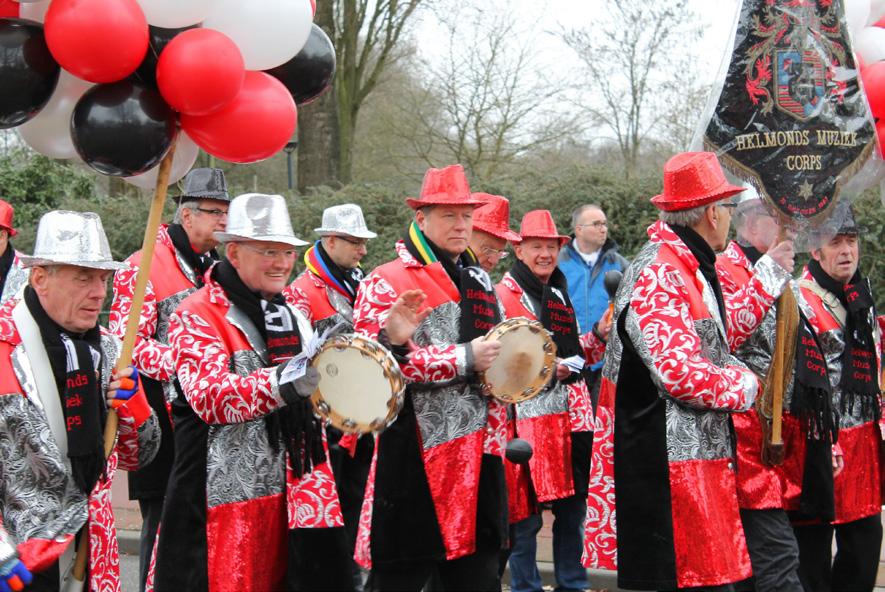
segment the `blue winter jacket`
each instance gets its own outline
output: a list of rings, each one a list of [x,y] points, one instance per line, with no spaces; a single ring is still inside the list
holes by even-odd
[[[603,283],[605,271],[614,270],[623,271],[629,263],[626,259],[617,252],[617,244],[608,237],[596,262],[591,268],[574,248],[574,238],[564,246],[559,255],[558,265],[567,278],[569,296],[575,309],[581,334],[588,332],[604,313],[608,306],[609,299]],[[602,366],[600,362],[592,366],[593,370]]]

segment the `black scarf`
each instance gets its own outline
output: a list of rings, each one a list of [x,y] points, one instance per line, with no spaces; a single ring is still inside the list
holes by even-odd
[[[354,302],[359,285],[363,278],[363,271],[359,266],[348,270],[343,269],[335,263],[325,250],[320,240],[316,244],[316,250],[317,254],[322,260],[329,272],[339,283],[345,287],[349,294],[351,304]]]
[[[756,264],[763,254],[763,253],[754,247],[750,245],[740,245],[741,250],[742,250],[749,261],[754,265]]]
[[[795,361],[794,387],[790,408],[790,413],[801,420],[806,431],[808,439],[823,440],[829,443],[835,442],[838,434],[838,414],[832,407],[832,391],[828,376],[827,364],[819,340],[810,323],[800,309],[799,333]]]
[[[277,366],[286,362],[302,350],[301,338],[296,319],[287,306],[282,294],[277,294],[269,302],[245,285],[236,270],[228,260],[223,260],[212,269],[211,276],[222,288],[233,304],[243,311],[259,332],[267,345],[268,361],[265,367]],[[321,435],[321,427],[314,415],[310,399],[301,399],[298,404],[289,404],[266,416],[265,420],[271,445],[276,449],[281,438],[286,444],[290,462],[295,475],[300,477],[324,458]]]
[[[669,226],[694,255],[699,264],[700,271],[711,287],[714,293],[723,325],[727,328],[728,324],[722,291],[718,276],[715,269],[716,255],[712,248],[707,241],[692,229],[684,226],[673,225]]]
[[[817,260],[812,259],[808,265],[809,271],[816,282],[823,288],[837,297],[847,312],[844,333],[845,346],[841,360],[842,371],[840,380],[841,400],[841,412],[845,413],[852,409],[856,400],[861,401],[861,412],[865,419],[878,419],[880,414],[879,400],[878,367],[871,311],[874,305],[869,280],[861,277],[859,271],[844,285],[835,280],[823,270]]]
[[[566,358],[576,355],[583,355],[575,312],[568,295],[567,280],[561,270],[557,267],[546,284],[542,283],[526,264],[516,259],[510,271],[511,275],[538,308],[538,319],[545,328],[552,333],[557,349],[557,357]]]
[[[60,397],[66,425],[68,453],[75,483],[87,495],[91,493],[99,479],[104,474],[106,462],[104,451],[102,427],[107,414],[106,405],[101,388],[101,381],[97,374],[100,370],[101,342],[99,325],[81,334],[67,332],[52,320],[43,308],[35,291],[29,285],[24,291],[24,300],[40,331]]]
[[[15,253],[14,249],[10,243],[7,243],[7,247],[3,255],[0,255],[0,294],[2,294],[6,280],[12,267],[15,257]]]
[[[460,320],[459,341],[463,343],[484,335],[502,320],[495,291],[488,275],[478,265],[477,259],[469,249],[460,255],[456,263],[420,231],[417,224],[413,223],[404,240],[407,250],[419,261],[427,265],[439,261],[448,276],[459,290],[460,296]]]
[[[194,272],[196,277],[196,285],[199,289],[204,283],[203,279],[206,272],[219,258],[217,251],[214,248],[205,254],[200,254],[195,251],[192,246],[186,232],[180,224],[172,224],[168,226],[167,231],[174,247],[184,260],[191,268]]]

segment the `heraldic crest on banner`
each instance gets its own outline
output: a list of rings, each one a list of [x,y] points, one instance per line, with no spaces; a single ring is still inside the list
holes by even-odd
[[[786,217],[812,220],[825,214],[838,199],[840,186],[864,165],[871,154],[875,141],[875,129],[861,90],[843,14],[842,0],[743,0],[733,51],[722,90],[704,136],[705,147],[717,153],[725,166],[740,179],[749,179]]]

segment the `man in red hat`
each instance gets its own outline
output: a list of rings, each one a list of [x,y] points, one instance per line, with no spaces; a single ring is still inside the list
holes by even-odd
[[[175,375],[175,365],[168,339],[169,318],[182,301],[204,284],[204,274],[218,258],[215,248],[218,244],[212,233],[225,230],[230,199],[222,169],[198,168],[188,172],[173,223],[161,226],[158,231],[150,277],[146,288],[133,357],[143,376],[145,392],[160,421],[162,436],[160,449],[154,461],[142,470],[130,473],[128,481],[130,499],[137,500],[142,518],[139,559],[140,589],[144,590],[151,555],[162,511],[165,492],[174,458],[174,440],[170,418],[171,403],[175,398],[172,382]],[[120,338],[124,337],[142,254],[140,250],[127,258],[128,268],[114,273],[114,293],[109,320],[109,329]]]
[[[859,271],[859,235],[861,231],[849,209],[836,234],[811,251],[812,256],[800,279],[800,307],[819,338],[826,364],[826,372],[835,394],[834,400],[839,412],[838,444],[842,451],[844,468],[835,475],[833,482],[835,518],[828,522],[798,518],[794,526],[799,545],[800,577],[806,589],[871,590],[876,584],[880,548],[883,534],[881,520],[883,465],[880,448],[885,427],[882,411],[882,359],[885,316],[876,317],[871,284]],[[835,532],[836,554],[833,558],[832,547]]]
[[[14,209],[10,204],[0,199],[0,304],[18,292],[27,282],[28,274],[21,264],[19,255],[12,246],[9,240],[18,233],[13,226]]]
[[[470,242],[470,248],[478,260],[480,265],[486,272],[491,273],[497,264],[507,256],[506,246],[508,242],[516,244],[520,239],[519,235],[509,229],[509,201],[505,197],[483,193],[473,193],[472,197],[483,202],[482,206],[476,209],[473,218],[473,227]]]
[[[474,209],[482,203],[472,197],[462,168],[457,165],[427,171],[419,198],[406,200],[416,215],[404,239],[396,243],[397,258],[378,267],[362,282],[354,308],[355,331],[392,346],[409,383],[403,408],[395,423],[378,436],[374,463],[369,478],[357,542],[357,561],[372,569],[368,585],[370,590],[420,590],[436,570],[444,589],[498,590],[498,555],[506,543],[506,494],[502,458],[505,436],[506,408],[482,393],[475,374],[488,368],[500,351],[500,342],[483,340],[487,331],[501,320],[500,306],[490,279],[468,249]],[[419,287],[427,299],[413,338],[407,342],[385,332],[385,319],[399,295]]]
[[[591,332],[582,337],[579,333],[576,313],[569,297],[566,278],[557,265],[559,250],[570,238],[559,234],[550,211],[536,209],[525,214],[520,227],[521,240],[515,247],[517,260],[496,288],[507,318],[523,317],[539,321],[553,335],[558,361],[555,378],[544,391],[532,399],[515,405],[516,435],[532,444],[533,454],[527,465],[506,464],[512,531],[510,563],[510,585],[515,592],[529,592],[542,589],[542,581],[536,565],[536,537],[543,522],[536,502],[551,502],[555,518],[553,529],[554,568],[558,590],[582,590],[588,587],[586,571],[581,564],[582,525],[585,517],[593,433],[593,412],[587,388],[580,370],[588,360],[594,362],[602,358],[606,342]],[[571,366],[562,362],[571,358]]]
[[[727,586],[750,576],[751,568],[740,520],[735,483],[731,414],[751,409],[760,387],[756,376],[729,353],[750,335],[791,277],[793,250],[789,241],[774,246],[759,262],[753,280],[742,290],[724,299],[715,267],[715,251],[725,248],[731,219],[729,198],[743,190],[727,182],[714,153],[698,152],[675,155],[664,167],[664,192],[651,200],[662,211],[660,220],[648,229],[650,239],[628,268],[615,301],[616,328],[607,345],[602,388],[614,388],[614,491],[607,495],[616,498],[618,585],[624,589],[668,589]],[[599,511],[591,491],[589,515]],[[612,429],[600,424],[599,433],[608,435]],[[600,394],[600,406],[607,398]]]

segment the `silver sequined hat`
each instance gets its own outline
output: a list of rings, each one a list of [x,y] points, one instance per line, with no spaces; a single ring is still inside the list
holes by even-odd
[[[215,232],[214,237],[222,243],[233,242],[256,241],[281,242],[295,247],[309,244],[294,235],[284,196],[253,193],[248,193],[236,197],[230,202],[226,232]]]
[[[322,222],[322,227],[314,229],[319,236],[336,235],[352,236],[356,238],[371,239],[377,237],[377,234],[368,230],[361,208],[354,204],[343,204],[326,208],[323,213]]]
[[[113,260],[100,217],[94,213],[57,210],[48,212],[41,217],[38,226],[33,256],[20,256],[24,268],[53,265],[70,265],[95,269],[112,270],[129,269],[128,264]]]

